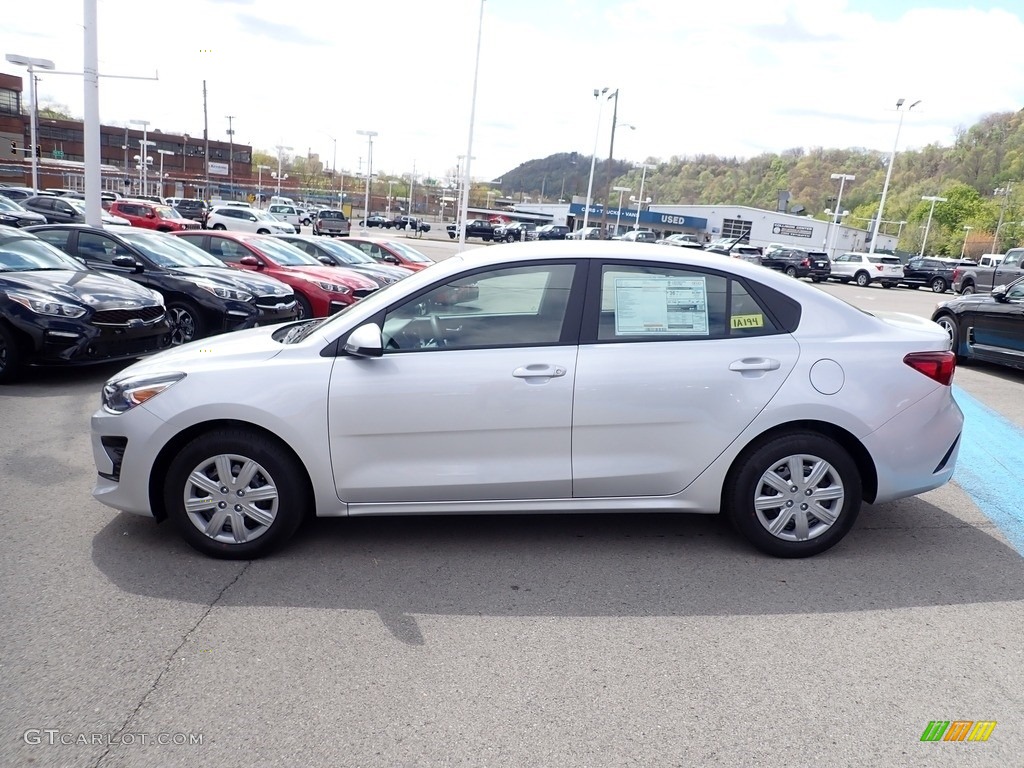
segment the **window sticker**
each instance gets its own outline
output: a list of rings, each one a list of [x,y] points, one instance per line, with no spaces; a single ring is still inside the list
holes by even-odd
[[[760,328],[764,328],[764,316],[761,314],[749,314],[745,315],[736,315],[731,317],[731,329]]]
[[[709,335],[706,281],[704,277],[680,277],[653,276],[634,278],[616,278],[614,283],[616,335]]]

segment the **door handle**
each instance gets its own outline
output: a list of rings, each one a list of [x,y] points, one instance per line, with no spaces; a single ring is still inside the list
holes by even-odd
[[[729,369],[732,371],[767,371],[779,369],[781,364],[778,360],[765,358],[744,358],[730,364]]]
[[[514,377],[527,379],[534,378],[543,378],[560,377],[566,375],[566,368],[561,366],[556,366],[545,364],[532,364],[525,366],[517,367],[512,374]]]

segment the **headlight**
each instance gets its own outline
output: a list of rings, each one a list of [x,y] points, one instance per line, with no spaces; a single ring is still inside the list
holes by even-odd
[[[41,315],[59,317],[78,318],[86,313],[86,309],[80,306],[53,299],[42,294],[10,290],[6,292],[10,299],[20,304],[31,311]]]
[[[192,281],[199,287],[212,293],[216,296],[223,299],[234,300],[248,302],[253,298],[253,294],[243,290],[228,288],[205,282]]]
[[[13,216],[6,214],[0,213],[0,221],[7,222],[17,222],[18,220],[17,216]]]
[[[352,292],[349,287],[324,281],[310,279],[309,281],[325,291],[328,292],[344,294],[348,294]]]
[[[103,388],[101,398],[104,409],[113,414],[123,413],[149,400],[179,381],[185,377],[185,373],[176,372],[170,373],[127,378],[108,382]]]

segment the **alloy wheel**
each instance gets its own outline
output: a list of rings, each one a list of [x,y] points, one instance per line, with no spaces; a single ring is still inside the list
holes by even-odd
[[[222,454],[203,460],[190,472],[183,491],[184,511],[190,523],[207,538],[226,544],[241,544],[253,541],[266,533],[277,517],[280,500],[277,486],[267,469],[250,458],[237,454]]]

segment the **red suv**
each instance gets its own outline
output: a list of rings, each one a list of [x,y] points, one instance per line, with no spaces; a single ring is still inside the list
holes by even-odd
[[[135,227],[146,228],[164,232],[171,232],[201,229],[201,223],[184,217],[178,210],[169,206],[144,200],[123,199],[111,202],[109,208],[110,213],[120,216],[128,220]]]
[[[204,230],[173,233],[200,247],[229,266],[239,269],[257,271],[291,286],[296,296],[298,319],[329,316],[379,289],[376,282],[352,270],[335,266],[327,266],[308,254],[276,237],[241,232]]]

